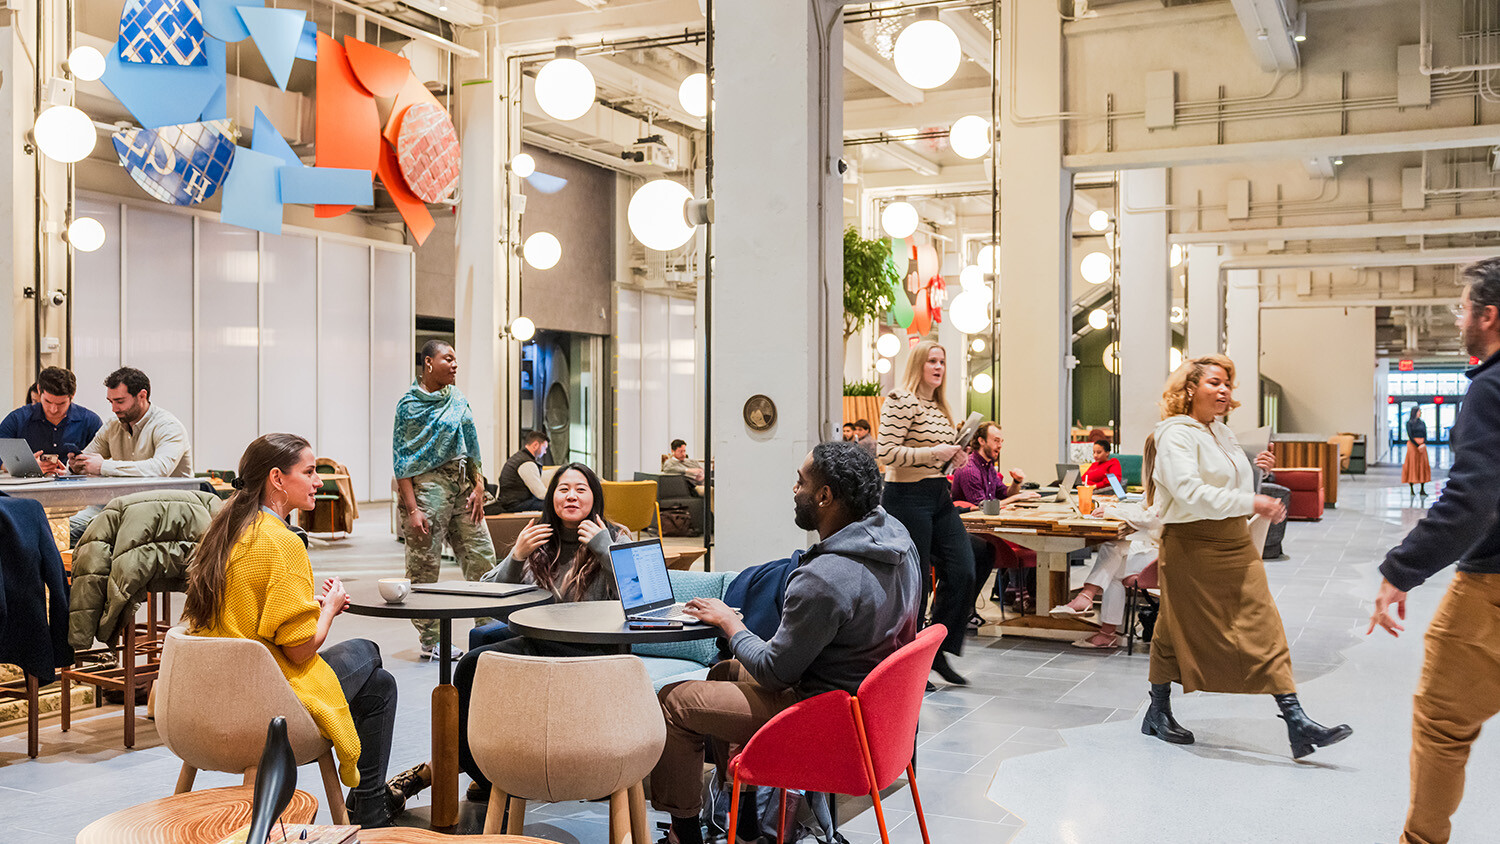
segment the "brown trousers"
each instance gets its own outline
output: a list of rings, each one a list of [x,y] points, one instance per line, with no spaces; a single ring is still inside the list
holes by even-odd
[[[715,743],[717,760],[726,765],[731,753],[747,742],[759,728],[777,714],[798,701],[793,691],[772,692],[758,685],[737,660],[726,660],[713,667],[707,681],[686,681],[665,686],[658,695],[668,729],[662,754],[650,777],[651,800],[654,807],[675,817],[692,817],[700,812],[703,800],[703,770],[706,743],[711,740]]]
[[[1401,844],[1441,844],[1450,840],[1451,817],[1463,797],[1466,764],[1471,747],[1485,722],[1500,711],[1500,574],[1459,574],[1455,576],[1425,636],[1426,655],[1414,702],[1412,751],[1410,760],[1411,800]]]

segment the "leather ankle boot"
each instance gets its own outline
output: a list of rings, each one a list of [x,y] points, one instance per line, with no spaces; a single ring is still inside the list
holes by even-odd
[[[934,655],[933,670],[941,676],[949,684],[961,686],[968,685],[968,681],[953,668],[948,662],[945,655],[941,650]]]
[[[1300,759],[1314,752],[1315,748],[1327,746],[1338,742],[1352,735],[1352,728],[1343,724],[1333,727],[1326,727],[1312,720],[1305,714],[1295,693],[1273,695],[1281,711],[1280,717],[1286,721],[1293,758]]]
[[[1145,715],[1141,728],[1142,734],[1155,736],[1167,742],[1177,744],[1192,744],[1195,739],[1193,733],[1176,722],[1171,712],[1170,701],[1171,687],[1169,683],[1159,684],[1152,683],[1150,693],[1151,703]]]

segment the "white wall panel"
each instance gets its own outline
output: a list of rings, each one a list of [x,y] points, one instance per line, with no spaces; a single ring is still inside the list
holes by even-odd
[[[199,261],[197,355],[197,437],[193,444],[195,470],[236,469],[246,446],[259,435],[258,352],[258,232],[202,219],[199,224],[198,247]]]
[[[369,409],[370,441],[369,454],[370,498],[386,498],[393,476],[392,436],[395,404],[411,385],[415,370],[413,343],[413,275],[411,253],[375,249],[372,270],[372,320]],[[496,472],[496,462],[506,455],[483,454],[484,461],[492,477]]]
[[[78,215],[92,217],[100,222],[106,233],[105,245],[93,252],[76,252],[75,257],[72,340],[74,372],[78,382],[77,402],[107,420],[111,416],[102,383],[107,375],[120,366],[120,286],[121,252],[125,239],[121,237],[120,205],[81,197],[75,206]]]
[[[660,471],[660,455],[667,453],[669,443],[675,436],[671,431],[670,392],[670,318],[667,305],[669,301],[666,297],[647,294],[642,296],[641,346],[642,350],[641,429],[641,470],[653,472]]]
[[[122,357],[124,364],[142,370],[151,379],[151,401],[180,418],[193,442],[193,343],[194,267],[193,218],[184,215],[133,207],[128,210],[124,267],[125,339]]]
[[[632,480],[634,472],[642,469],[641,450],[642,363],[641,358],[641,302],[644,295],[636,291],[620,289],[616,294],[616,471],[618,480]]]
[[[317,242],[312,238],[293,235],[266,235],[263,240],[260,270],[261,286],[261,387],[264,397],[259,406],[259,429],[261,433],[281,432],[298,434],[317,444],[317,404],[313,397],[318,389],[317,368],[318,345],[317,322]]]
[[[371,432],[369,406],[370,336],[370,247],[324,239],[321,247],[318,346],[318,435],[316,447],[319,456],[328,457],[348,466],[356,497],[369,501],[371,488],[370,464]]]
[[[669,317],[669,375],[668,379],[670,416],[668,441],[679,438],[687,440],[690,455],[702,459],[702,439],[695,426],[696,410],[700,402],[697,392],[697,343],[695,322],[696,302],[688,299],[664,297]]]

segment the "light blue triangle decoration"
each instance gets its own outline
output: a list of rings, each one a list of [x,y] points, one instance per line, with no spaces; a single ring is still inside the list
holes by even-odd
[[[235,7],[239,6],[254,7],[264,7],[264,0],[197,0],[204,28],[208,35],[223,41],[232,43],[244,40],[250,35]]]
[[[284,138],[260,109],[256,106],[251,149],[257,152],[273,156],[280,160],[286,166],[300,167],[304,165]]]
[[[236,7],[269,70],[280,88],[285,92],[306,19],[306,12],[298,10]]]
[[[301,39],[296,52],[296,57],[302,59],[315,62],[317,58],[317,29],[314,21],[307,21],[304,25]]]

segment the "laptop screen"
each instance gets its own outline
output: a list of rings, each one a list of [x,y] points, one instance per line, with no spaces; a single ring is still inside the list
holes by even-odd
[[[1118,477],[1113,474],[1107,474],[1106,477],[1116,497],[1122,499],[1127,495]]]
[[[610,549],[611,562],[623,609],[627,615],[671,605],[675,602],[667,572],[663,549],[659,539],[613,545]]]

